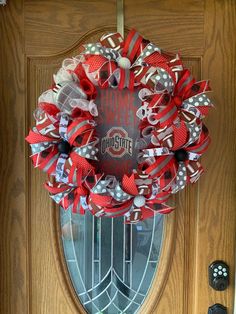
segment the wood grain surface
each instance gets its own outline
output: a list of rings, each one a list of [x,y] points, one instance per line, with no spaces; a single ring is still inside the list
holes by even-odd
[[[24,136],[33,123],[32,112],[36,106],[38,95],[50,86],[52,75],[65,57],[76,55],[80,44],[89,40],[94,41],[106,30],[114,29],[116,18],[116,1],[95,1],[76,0],[66,1],[12,0],[4,7],[0,7],[0,34],[1,38],[0,59],[1,152],[0,156],[1,192],[0,265],[0,314],[71,314],[84,312],[73,290],[63,258],[57,209],[52,203],[43,187],[46,176],[34,169],[28,159],[29,150],[24,141]],[[208,152],[204,156],[202,161],[207,171],[198,184],[190,187],[178,196],[176,202],[177,210],[166,219],[165,238],[160,264],[153,285],[140,313],[175,314],[206,314],[209,306],[215,303],[221,303],[227,306],[229,313],[233,313],[234,278],[235,260],[236,192],[235,145],[236,125],[235,73],[236,43],[235,35],[236,27],[236,4],[234,0],[184,0],[180,2],[173,0],[158,1],[154,0],[125,0],[125,25],[129,28],[135,28],[143,35],[165,50],[180,51],[184,57],[186,66],[190,68],[197,78],[210,78],[213,91],[211,97],[216,104],[207,121],[212,137],[212,143]],[[215,292],[208,284],[208,264],[217,259],[224,259],[231,268],[230,288],[223,292]]]
[[[227,261],[231,271],[230,286],[226,293],[218,292],[211,289],[210,294],[207,281],[196,280],[196,308],[197,313],[204,313],[204,305],[208,302],[212,304],[217,303],[221,303],[228,307],[229,313],[233,313],[233,307],[235,264],[235,245],[236,217],[235,213],[236,205],[236,143],[235,139],[236,133],[236,125],[235,121],[236,115],[236,72],[235,68],[236,52],[236,38],[234,35],[236,28],[236,1],[231,1],[206,1],[205,12],[204,43],[203,68],[203,77],[207,77],[211,78],[211,85],[214,92],[213,97],[216,107],[212,112],[207,122],[209,129],[212,130],[212,143],[204,162],[207,169],[207,173],[200,182],[200,188],[197,239],[197,256],[196,279],[201,272],[202,277],[207,277],[207,267],[213,260],[220,259]]]
[[[25,116],[26,112],[25,103],[25,88],[24,61],[24,12],[23,1],[12,1],[10,6],[0,6],[0,36],[1,40],[0,49],[0,99],[1,111],[0,120],[1,124],[0,131],[0,175],[1,181],[0,204],[0,222],[1,220],[0,232],[0,313],[4,314],[13,313],[27,313],[28,304],[27,287],[27,201],[25,196],[26,180],[25,164],[26,160],[24,135],[25,133]]]

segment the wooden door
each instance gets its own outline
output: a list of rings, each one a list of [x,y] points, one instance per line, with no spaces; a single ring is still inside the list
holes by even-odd
[[[39,313],[47,314],[84,313],[70,282],[61,247],[58,213],[42,186],[46,176],[33,169],[28,157],[29,151],[24,139],[32,123],[32,112],[36,105],[37,96],[50,85],[52,75],[65,57],[75,55],[80,45],[86,41],[95,40],[105,31],[114,29],[116,21],[116,0],[90,1],[68,1],[8,0],[6,6],[0,8],[1,42],[0,48],[1,62],[0,80],[1,126],[1,217],[0,240],[0,313],[8,314]],[[170,0],[150,1],[125,0],[125,25],[129,28],[135,28],[145,37],[167,51],[180,51],[186,63],[198,79],[209,78],[213,89],[212,98],[216,106],[206,120],[212,136],[212,143],[208,152],[202,160],[207,171],[198,184],[189,188],[180,194],[176,202],[177,210],[165,219],[165,233],[160,263],[152,287],[140,313],[202,314],[207,313],[208,307],[215,303],[220,303],[228,307],[228,314],[233,312],[235,256],[235,227],[236,223],[235,198],[235,134],[236,105],[235,90],[235,37],[236,25],[235,14],[236,4],[234,0],[186,0],[178,1]],[[229,264],[230,270],[230,286],[226,291],[217,292],[208,286],[208,264],[220,258]]]

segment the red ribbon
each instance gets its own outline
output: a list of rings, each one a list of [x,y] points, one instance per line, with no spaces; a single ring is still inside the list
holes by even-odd
[[[86,196],[88,195],[88,191],[83,186],[73,187],[69,186],[65,184],[55,182],[52,184],[46,181],[45,186],[46,190],[49,192],[51,197],[61,193],[64,193],[64,195],[60,197],[60,201],[57,203],[60,205],[66,210],[68,210],[72,205],[72,212],[77,214],[79,210],[81,214],[84,214],[84,210],[80,205],[80,197],[82,196]]]
[[[115,60],[111,60],[102,54],[93,54],[92,52],[84,55],[85,60],[84,65],[88,67],[88,72],[93,73],[97,72],[99,76],[95,78],[101,88],[107,88],[109,85],[108,80],[115,71],[115,70],[119,69],[120,73],[119,90],[126,87],[131,90],[133,90],[135,84],[142,85],[142,80],[149,71],[155,71],[157,67],[164,69],[170,75],[174,82],[176,81],[174,70],[177,66],[182,66],[182,62],[178,58],[173,61],[173,56],[166,54],[167,53],[162,54],[157,50],[150,55],[142,58],[146,66],[135,66],[129,69],[125,70],[119,67]],[[149,42],[143,39],[143,37],[133,29],[130,31],[125,40],[117,40],[122,36],[118,33],[110,34],[101,38],[100,43],[105,47],[114,49],[121,48],[121,56],[129,59],[133,63],[147,45]],[[153,83],[148,79],[145,86],[152,88]],[[75,72],[80,78],[81,70],[75,69]],[[110,40],[106,40],[108,36]],[[137,74],[138,71],[142,74]]]
[[[181,77],[175,86],[174,95],[174,100],[177,104],[179,103],[180,104],[185,100],[192,97],[202,93],[204,93],[211,90],[210,86],[209,85],[209,81],[205,80],[197,82],[196,81],[192,76],[190,71],[186,68],[182,73]],[[204,106],[198,106],[197,108],[204,116],[207,115],[208,111],[208,107]]]

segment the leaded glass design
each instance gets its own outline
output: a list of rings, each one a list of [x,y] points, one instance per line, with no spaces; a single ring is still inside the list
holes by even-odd
[[[113,219],[109,218],[97,218],[86,212],[85,216],[72,214],[71,212],[61,209],[61,220],[62,230],[67,230],[67,235],[62,236],[65,257],[72,282],[80,300],[87,312],[93,314],[97,313],[110,314],[124,313],[129,314],[137,313],[145,299],[147,295],[157,268],[161,247],[163,235],[163,215],[157,215],[152,218],[131,226],[124,223],[123,217]]]

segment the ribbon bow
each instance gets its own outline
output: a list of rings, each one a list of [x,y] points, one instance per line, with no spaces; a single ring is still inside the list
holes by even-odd
[[[61,206],[66,210],[70,210],[74,213],[78,213],[84,214],[85,212],[88,208],[86,197],[88,193],[88,192],[85,187],[81,186],[83,185],[78,186],[74,186],[56,182],[53,183],[49,182],[45,182],[45,187],[48,191],[50,196],[55,202]]]
[[[126,87],[132,90],[136,86],[144,84],[154,91],[160,93],[166,90],[170,92],[173,90],[178,74],[183,68],[178,55],[174,56],[161,52],[161,50],[153,44],[141,37],[135,30],[131,30],[125,41],[119,33],[113,33],[106,35],[101,38],[99,43],[91,44],[91,43],[84,45],[85,49],[83,53],[85,59],[84,66],[87,75],[92,82],[102,88],[110,87],[122,89]]]
[[[156,213],[160,213],[165,214],[170,212],[173,209],[163,202],[169,197],[168,193],[162,192],[157,187],[152,184],[153,183],[148,174],[141,171],[134,171],[134,173],[129,177],[125,175],[122,180],[122,184],[119,184],[114,177],[107,177],[103,180],[98,180],[91,190],[88,204],[90,209],[94,215],[99,216],[117,217],[123,215],[126,217],[126,223],[136,223],[144,219],[151,217]]]
[[[68,183],[76,183],[78,180],[78,165],[85,175],[94,168],[86,159],[97,160],[96,154],[98,150],[95,146],[97,141],[93,134],[94,134],[94,130],[95,122],[84,117],[79,117],[72,120],[65,114],[53,116],[40,109],[35,115],[36,125],[29,133],[26,139],[30,144],[32,152],[31,156],[34,166],[39,168],[51,175],[55,176],[57,181]]]
[[[175,89],[172,95],[166,93],[160,94],[156,94],[145,88],[139,91],[139,97],[142,101],[142,105],[137,112],[137,116],[144,121],[143,128],[144,128],[148,125],[152,125],[156,127],[156,129],[153,133],[152,142],[155,145],[160,144],[164,141],[168,140],[170,144],[170,140],[174,141],[174,147],[182,145],[185,141],[188,130],[191,134],[191,123],[197,130],[199,122],[208,112],[209,107],[213,107],[210,100],[206,95],[205,92],[210,90],[209,83],[208,81],[195,82],[195,81],[188,70],[184,70],[180,77],[180,78],[175,87]],[[189,141],[194,143],[194,138]],[[197,132],[192,132],[192,134],[196,133]],[[180,125],[177,128],[176,125]]]
[[[205,93],[211,90],[209,85],[209,81],[203,80],[205,81],[200,81],[196,82],[196,81],[192,76],[189,70],[185,69],[182,73],[180,78],[175,87],[173,95],[173,99],[175,102],[177,107],[181,108],[182,113],[185,112],[189,113],[195,117],[193,118],[202,118],[208,114],[209,107],[213,106],[210,100]],[[188,122],[192,122],[190,118],[185,117]]]
[[[203,169],[199,161],[199,159],[206,150],[210,143],[210,139],[207,128],[203,125],[202,128],[198,127],[198,129],[192,125],[190,134],[185,138],[186,140],[185,144],[180,147],[176,147],[177,149],[166,147],[149,148],[143,150],[143,158],[151,159],[149,158],[155,159],[152,163],[146,167],[145,171],[151,178],[156,179],[161,191],[168,191],[172,193],[176,193],[180,190],[184,188],[188,181],[189,182],[193,183],[197,181],[202,173]]]

